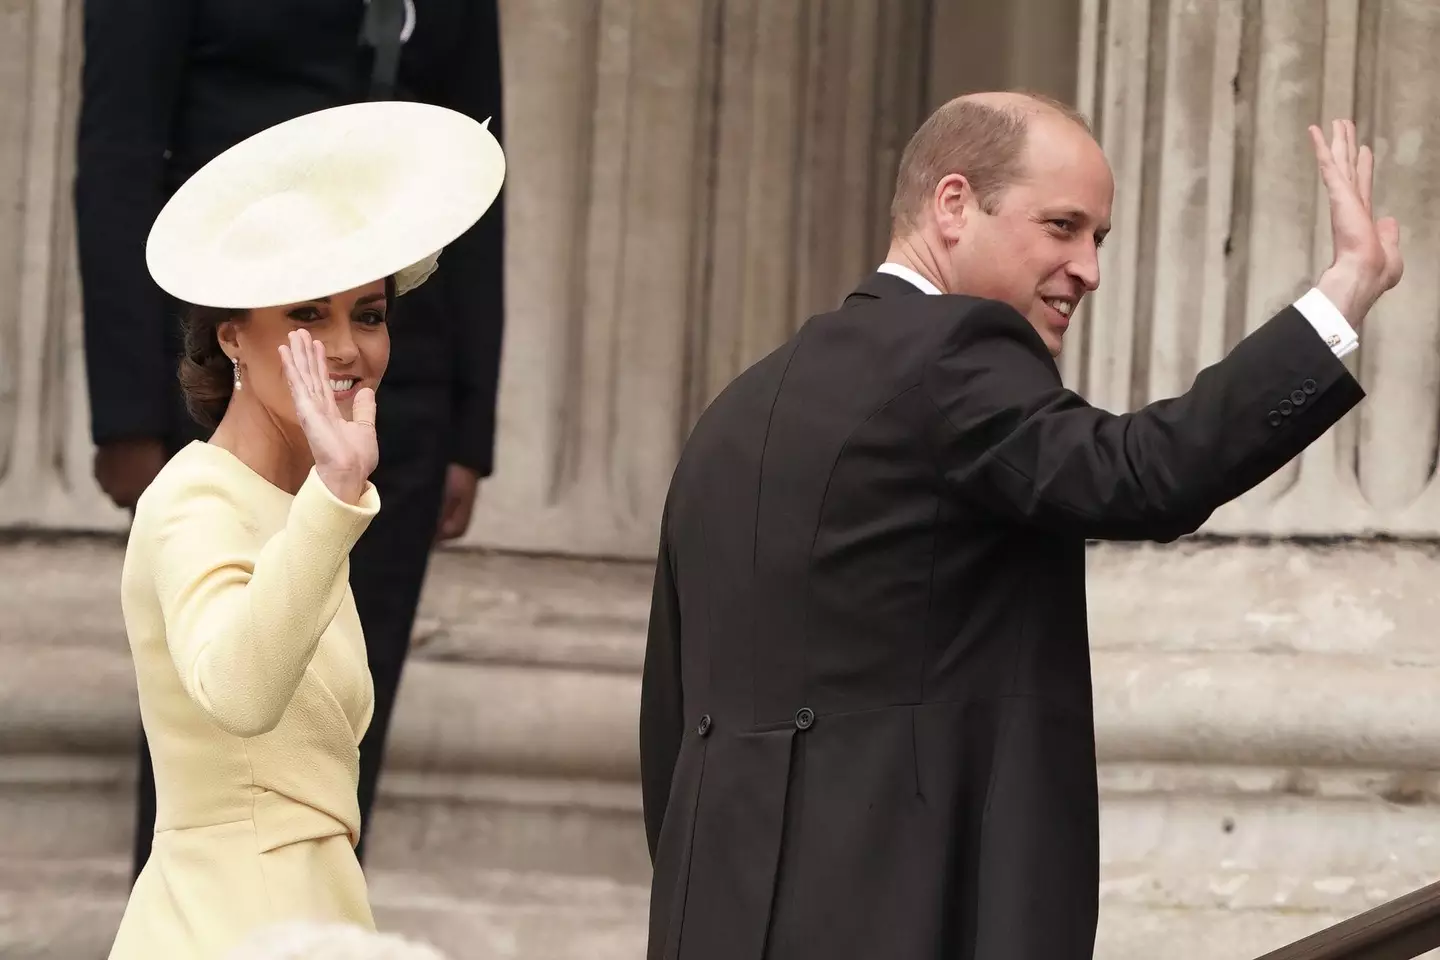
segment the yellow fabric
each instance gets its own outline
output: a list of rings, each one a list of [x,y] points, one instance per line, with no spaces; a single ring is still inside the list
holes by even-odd
[[[354,847],[359,835],[358,744],[372,718],[373,694],[362,631],[348,583],[350,550],[380,506],[373,485],[356,506],[333,497],[313,470],[294,497],[267,482],[222,448],[195,442],[176,455],[142,496],[135,512],[122,575],[123,614],[135,665],[141,713],[153,760],[157,794],[156,832],[152,854],[133,890],[109,960],[221,957],[256,928],[291,919],[349,922],[373,929],[374,925]]]

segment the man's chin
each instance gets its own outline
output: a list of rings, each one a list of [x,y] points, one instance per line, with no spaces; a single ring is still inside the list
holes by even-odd
[[[1052,358],[1059,358],[1062,349],[1066,328],[1050,323],[1046,317],[1038,322],[1032,319],[1032,326],[1040,336]],[[1050,312],[1047,306],[1044,311]]]

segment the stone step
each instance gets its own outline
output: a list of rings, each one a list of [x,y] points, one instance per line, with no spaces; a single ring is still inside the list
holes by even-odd
[[[647,893],[645,887],[600,879],[492,870],[371,870],[370,891],[378,927],[436,945],[454,960],[636,960],[645,954]],[[32,861],[0,860],[0,956],[10,960],[103,960],[124,907],[129,872],[122,860]],[[1345,914],[1328,911],[1207,907],[1117,901],[1108,897],[1103,904],[1095,960],[1247,960],[1344,918]]]
[[[455,960],[499,958],[510,960],[634,960],[644,954],[648,892],[644,887],[599,879],[494,870],[428,870],[374,870],[368,883],[378,927],[432,943]],[[103,960],[124,909],[129,869],[121,859],[56,861],[0,860],[0,956],[8,960]]]
[[[1098,750],[1102,762],[1371,768],[1408,773],[1440,770],[1440,660],[1430,628],[1440,610],[1430,586],[1438,565],[1424,550],[1397,545],[1319,550],[1286,545],[1217,547],[1192,544],[1174,548],[1096,548],[1089,557]],[[387,755],[387,769],[518,774],[624,782],[638,779],[636,724],[650,573],[647,565],[440,551],[432,565]],[[135,722],[134,681],[115,593],[122,554],[113,541],[77,540],[0,542],[0,699],[0,752],[129,751]]]
[[[1102,796],[1102,905],[1097,960],[1250,958],[1433,880],[1440,840],[1440,656],[1433,642],[1435,559],[1422,549],[1396,545],[1324,548],[1191,545],[1170,548],[1098,548],[1089,555]],[[433,565],[396,718],[370,854],[377,916],[395,928],[429,936],[456,957],[590,957],[642,955],[647,857],[639,818],[635,716],[650,574],[647,565],[440,552]],[[0,860],[22,865],[0,883],[0,957],[101,957],[123,902],[123,855],[129,844],[134,712],[133,680],[115,593],[121,554],[114,542],[81,540],[0,542],[0,756]],[[529,891],[507,901],[503,889]]]
[[[442,872],[484,866],[525,873],[553,873],[641,884],[649,882],[649,863],[636,785],[579,781],[401,771],[384,775],[368,842],[369,863],[383,870],[435,869]],[[133,759],[88,757],[0,758],[0,859],[80,861],[123,856],[130,850],[133,825]]]

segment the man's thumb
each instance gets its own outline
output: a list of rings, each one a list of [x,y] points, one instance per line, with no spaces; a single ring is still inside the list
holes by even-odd
[[[1380,241],[1387,250],[1397,250],[1400,243],[1400,231],[1398,221],[1392,217],[1385,217],[1376,222],[1376,226]]]
[[[352,422],[363,422],[374,426],[376,413],[376,402],[374,390],[368,387],[363,387],[357,392],[352,404]]]

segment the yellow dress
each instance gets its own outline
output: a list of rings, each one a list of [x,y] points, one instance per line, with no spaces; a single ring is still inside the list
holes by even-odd
[[[374,698],[362,631],[348,583],[350,550],[379,508],[379,496],[370,484],[359,505],[347,505],[332,495],[313,471],[294,496],[270,484],[222,448],[198,441],[178,452],[140,499],[130,534],[122,577],[122,609],[136,670],[141,715],[153,758],[158,815],[152,853],[133,889],[109,960],[217,960],[257,928],[292,919],[348,922],[374,929],[365,883],[353,848],[359,837],[358,744],[371,719]]]

